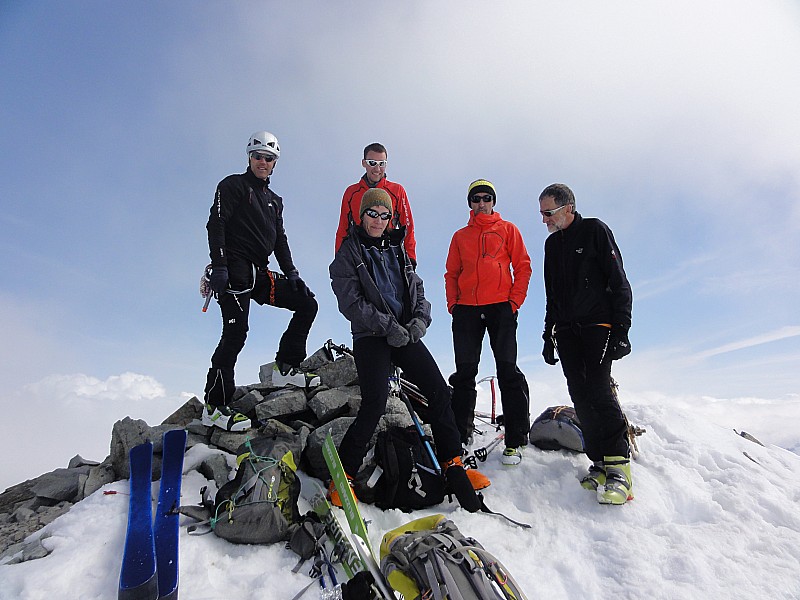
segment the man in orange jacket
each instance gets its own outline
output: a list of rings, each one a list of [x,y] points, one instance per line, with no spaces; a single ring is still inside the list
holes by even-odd
[[[448,309],[451,314],[456,372],[448,378],[453,389],[452,404],[462,441],[468,443],[474,428],[474,411],[476,403],[476,382],[483,338],[487,329],[495,360],[504,416],[506,448],[501,459],[504,465],[516,465],[522,461],[522,447],[527,445],[529,429],[529,389],[524,375],[517,366],[517,312],[525,300],[531,275],[531,264],[520,231],[494,211],[496,193],[493,183],[480,178],[469,185],[467,197],[471,211],[468,224],[453,235],[446,264],[445,284]]]
[[[404,225],[406,230],[404,241],[404,246],[414,266],[416,266],[416,245],[413,219],[407,195],[402,185],[390,181],[386,178],[387,150],[382,144],[372,143],[365,147],[362,165],[365,169],[365,173],[358,182],[349,186],[345,191],[342,201],[339,224],[337,230],[335,240],[335,252],[338,252],[342,242],[348,233],[351,221],[360,226],[361,220],[359,213],[362,197],[367,190],[374,188],[384,189],[391,197],[393,218],[389,228],[396,229]]]

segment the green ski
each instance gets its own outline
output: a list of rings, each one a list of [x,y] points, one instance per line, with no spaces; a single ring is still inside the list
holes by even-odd
[[[348,481],[333,439],[329,430],[323,445],[323,455],[341,500],[343,509],[351,531],[365,541],[370,551],[374,555],[370,544],[365,522],[360,513],[357,502]]]
[[[369,570],[375,579],[375,584],[380,594],[384,600],[396,600],[395,596],[377,567],[377,563],[374,552],[370,544],[365,522],[359,510],[357,501],[348,481],[335,445],[330,432],[329,431],[323,444],[323,455],[337,490],[352,534],[353,547],[357,550],[363,570]]]
[[[312,509],[320,518],[325,527],[329,539],[334,547],[330,557],[332,562],[341,564],[349,580],[358,572],[363,570],[362,562],[357,554],[325,495],[325,490],[315,483],[315,492],[309,503]]]

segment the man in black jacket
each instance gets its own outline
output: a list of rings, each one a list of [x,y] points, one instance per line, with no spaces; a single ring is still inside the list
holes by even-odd
[[[623,504],[633,496],[626,421],[612,388],[611,363],[631,353],[628,333],[631,323],[632,293],[623,266],[622,257],[610,229],[599,219],[585,218],[576,212],[574,193],[564,184],[551,184],[539,196],[540,212],[550,234],[545,243],[544,271],[546,306],[543,358],[550,365],[557,364],[556,350],[561,361],[570,396],[582,427],[586,452],[593,464],[581,481],[583,487],[596,491],[601,504]]]
[[[246,149],[249,164],[246,173],[228,176],[218,184],[207,226],[211,260],[210,286],[217,297],[221,309],[223,324],[222,337],[212,357],[204,393],[206,408],[203,415],[203,423],[234,431],[246,429],[252,424],[246,416],[232,411],[228,406],[234,391],[234,366],[246,339],[251,298],[261,305],[267,304],[291,310],[294,314],[279,343],[272,379],[274,385],[292,384],[301,387],[320,382],[318,378],[313,381],[298,369],[306,354],[306,341],[318,308],[314,295],[301,279],[293,262],[283,223],[283,200],[269,188],[270,178],[280,155],[278,140],[270,132],[260,131],[251,136]],[[268,269],[270,255],[275,257],[281,272]]]

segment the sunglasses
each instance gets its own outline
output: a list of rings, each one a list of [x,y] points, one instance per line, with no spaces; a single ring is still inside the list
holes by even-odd
[[[566,204],[553,209],[547,210],[541,210],[540,213],[543,217],[551,217],[555,215],[555,214],[567,206]]]
[[[250,154],[251,159],[258,161],[263,160],[269,163],[275,161],[277,157],[273,155],[269,154],[265,154],[258,152],[254,152]]]
[[[365,210],[364,213],[374,219],[378,219],[379,218],[384,221],[388,221],[391,218],[392,214],[391,212],[380,213],[370,208]]]
[[[387,160],[383,160],[365,159],[366,164],[371,167],[385,167],[387,164]]]
[[[486,203],[490,203],[494,201],[494,196],[490,194],[479,196],[474,194],[469,200],[473,203],[479,203],[483,202]]]

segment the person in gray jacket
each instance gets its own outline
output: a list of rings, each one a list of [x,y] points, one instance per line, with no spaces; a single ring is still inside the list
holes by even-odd
[[[474,490],[490,485],[488,479],[473,468],[465,472],[461,458],[460,438],[451,406],[449,388],[430,352],[421,340],[431,322],[430,303],[425,299],[423,282],[416,272],[403,246],[404,228],[386,230],[392,215],[392,201],[384,189],[374,188],[364,194],[360,207],[361,225],[352,225],[329,268],[332,285],[340,312],[350,321],[353,338],[353,351],[362,397],[359,412],[341,442],[339,452],[348,479],[357,473],[367,451],[369,442],[386,407],[390,371],[393,364],[402,369],[404,378],[417,386],[429,402],[428,420],[431,426],[438,457],[450,488],[464,508],[475,513],[480,507],[480,500]],[[331,487],[331,501],[340,505],[338,493]]]

